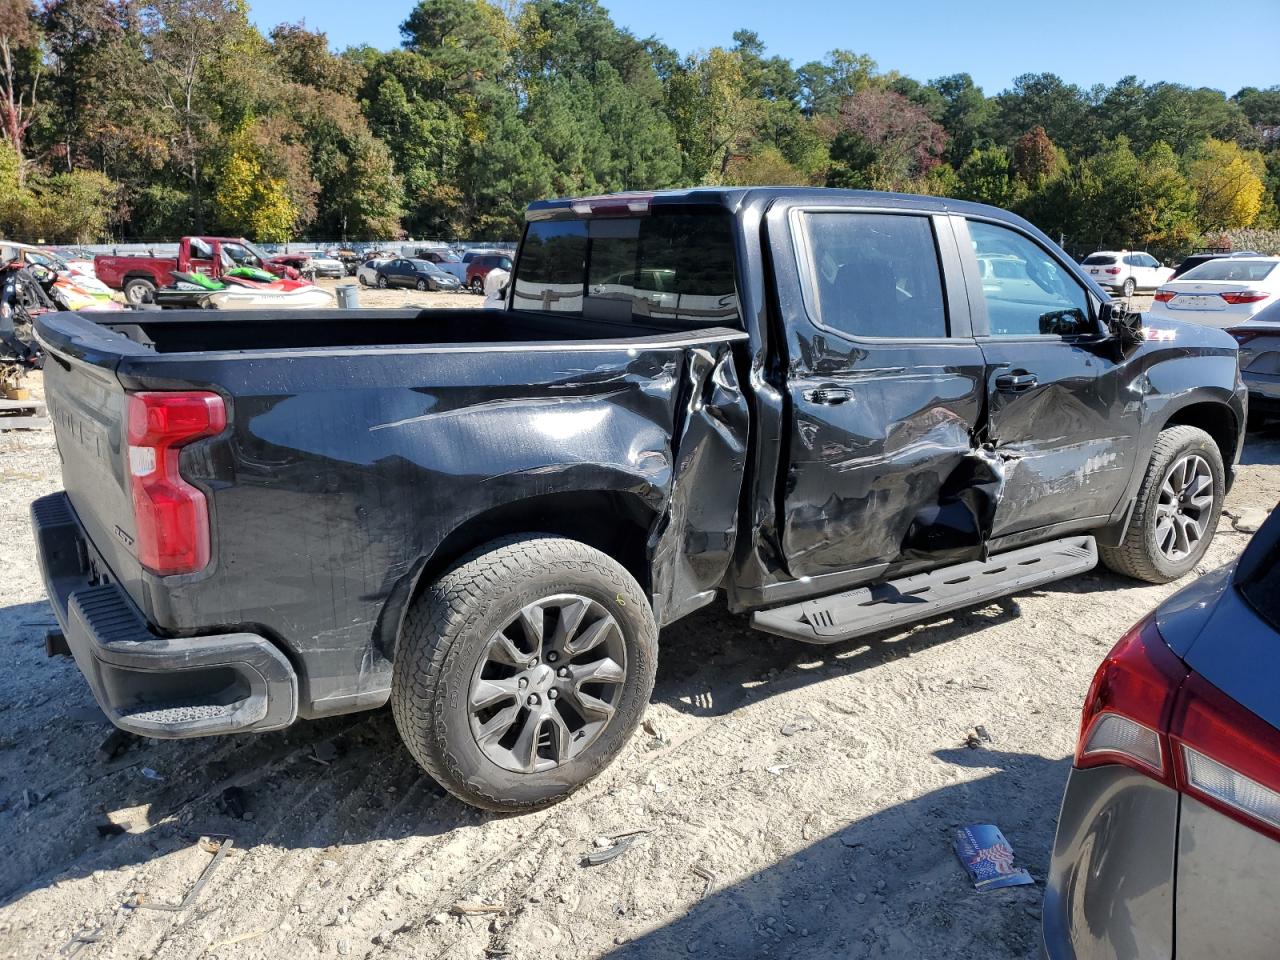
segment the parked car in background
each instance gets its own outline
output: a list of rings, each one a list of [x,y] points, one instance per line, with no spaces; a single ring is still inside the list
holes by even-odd
[[[1258,253],[1254,251],[1240,251],[1238,252],[1207,252],[1193,254],[1187,257],[1175,268],[1170,279],[1176,279],[1195,267],[1211,260],[1227,257],[1258,257]]]
[[[1211,326],[1227,328],[1249,319],[1280,296],[1280,257],[1231,257],[1212,259],[1192,269],[1176,280],[1164,284],[1156,292],[1149,316],[1191,321]]]
[[[1280,299],[1269,304],[1251,318],[1227,330],[1239,343],[1239,362],[1242,378],[1249,392],[1249,419],[1252,424],[1260,425],[1273,418],[1280,417]]]
[[[398,258],[387,262],[375,269],[375,283],[378,288],[399,287],[411,287],[421,291],[429,290],[438,291],[458,291],[462,288],[461,280],[443,271],[438,265],[422,259]]]
[[[502,253],[478,254],[466,265],[465,282],[467,287],[475,293],[484,293],[484,278],[491,270],[498,268],[511,272],[513,267],[512,259],[509,255]]]
[[[157,289],[172,286],[174,272],[201,273],[216,279],[222,277],[226,268],[238,266],[257,267],[284,279],[297,280],[302,274],[284,257],[272,257],[245,239],[202,236],[191,236],[180,239],[177,257],[159,257],[143,255],[98,255],[93,259],[96,277],[110,287],[122,290],[128,303],[135,306],[152,299]]]
[[[1137,292],[1154,290],[1173,276],[1173,269],[1164,266],[1154,257],[1147,253],[1138,251],[1100,251],[1087,256],[1082,263],[1083,268],[1093,279],[1110,292],[1118,292],[1128,298]]]
[[[347,276],[347,269],[345,264],[340,260],[330,256],[322,251],[317,250],[301,252],[307,258],[303,269],[317,276],[332,278],[341,278]]]
[[[355,276],[363,259],[355,250],[347,248],[333,248],[325,252],[326,258],[337,260],[343,264],[346,276]]]
[[[1274,511],[1236,562],[1198,579],[1129,630],[1105,658],[1087,692],[1074,764],[1065,790],[1042,911],[1044,947],[1049,960],[1085,958],[1273,958],[1280,939],[1280,791],[1280,641],[1280,511]]]
[[[376,257],[364,261],[357,269],[356,276],[359,284],[363,286],[372,286],[377,284],[377,270],[395,258],[385,257]]]

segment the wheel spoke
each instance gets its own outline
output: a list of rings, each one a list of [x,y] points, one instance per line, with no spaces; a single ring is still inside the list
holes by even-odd
[[[1174,521],[1172,515],[1157,520],[1155,531],[1156,543],[1159,550],[1168,555],[1172,548],[1172,542],[1175,536]]]
[[[512,748],[511,753],[520,769],[526,772],[533,772],[536,765],[536,753],[540,731],[545,718],[539,713],[528,711],[523,725]]]
[[[625,672],[621,666],[608,657],[588,664],[570,666],[574,686],[579,687],[585,683],[622,683],[625,678]]]
[[[585,719],[589,721],[598,720],[608,720],[615,712],[614,707],[609,703],[575,688],[571,693],[576,706]]]
[[[470,698],[470,704],[473,709],[483,709],[508,698],[515,698],[518,694],[518,681],[514,678],[507,679],[479,679],[473,685]]]
[[[508,732],[520,713],[521,707],[518,702],[504,708],[475,730],[477,740],[482,747],[487,746],[502,738]]]
[[[538,603],[533,603],[522,608],[519,615],[520,622],[524,630],[525,636],[531,647],[531,651],[527,656],[534,658],[540,656],[543,642],[543,632],[544,614],[543,607]]]
[[[563,763],[572,757],[572,734],[566,722],[559,712],[553,710],[549,715],[548,719],[552,727],[557,764]]]
[[[512,640],[508,637],[504,631],[500,631],[491,638],[488,654],[488,658],[513,667],[522,668],[526,665],[529,657],[517,648]]]
[[[566,650],[571,640],[577,632],[589,608],[589,602],[583,598],[575,598],[559,608],[559,614],[552,637],[549,643],[555,650]]]
[[[614,620],[609,616],[592,624],[578,637],[566,646],[566,652],[571,656],[577,656],[590,650],[609,639],[615,634],[618,628]]]

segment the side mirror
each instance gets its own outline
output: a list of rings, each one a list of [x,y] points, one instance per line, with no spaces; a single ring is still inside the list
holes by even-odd
[[[1056,335],[1066,337],[1085,336],[1098,333],[1096,329],[1090,322],[1088,317],[1079,308],[1070,308],[1061,310],[1053,311],[1042,314],[1039,319],[1039,332],[1043,335]]]
[[[1122,302],[1110,301],[1102,304],[1100,314],[1101,320],[1111,337],[1115,338],[1122,350],[1127,352],[1145,340],[1143,325],[1144,315],[1139,312],[1128,310]]]

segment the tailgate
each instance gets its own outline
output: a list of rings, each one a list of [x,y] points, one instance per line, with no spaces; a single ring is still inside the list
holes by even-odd
[[[46,405],[52,421],[61,462],[64,486],[83,528],[115,580],[124,585],[136,603],[140,601],[140,567],[132,547],[134,539],[134,516],[126,464],[125,415],[126,395],[114,372],[121,355],[92,342],[104,338],[105,331],[73,314],[65,313],[38,325],[38,335],[48,354],[44,370]],[[68,328],[75,329],[74,320],[88,329],[79,330],[80,336],[68,335]],[[110,340],[134,346],[115,336]]]

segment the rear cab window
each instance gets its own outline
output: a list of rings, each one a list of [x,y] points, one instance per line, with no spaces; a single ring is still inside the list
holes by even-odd
[[[805,244],[819,325],[851,338],[916,339],[942,339],[948,337],[948,323],[938,250],[929,216],[914,214],[823,211],[803,213]]]
[[[575,314],[594,320],[684,329],[697,327],[741,325],[735,267],[736,261],[732,217],[726,212],[654,212],[646,216],[533,221],[528,225],[515,268],[511,309]]]

